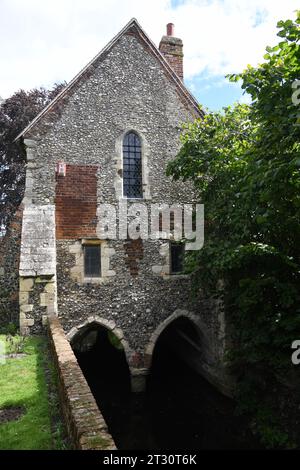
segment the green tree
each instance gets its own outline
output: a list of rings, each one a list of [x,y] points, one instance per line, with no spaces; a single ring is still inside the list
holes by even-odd
[[[1,232],[5,230],[11,218],[22,199],[23,195],[25,170],[25,151],[19,143],[14,141],[17,136],[36,116],[64,87],[65,83],[60,84],[55,84],[52,90],[47,90],[43,88],[35,89],[28,91],[20,90],[7,99],[0,102],[0,239],[1,237]]]
[[[242,88],[252,96],[252,106],[241,105],[225,108],[223,112],[207,114],[204,119],[185,126],[182,138],[182,147],[176,159],[168,165],[168,174],[176,178],[192,179],[205,208],[205,245],[200,252],[187,255],[190,268],[195,274],[195,282],[205,286],[208,291],[215,292],[219,280],[223,281],[223,295],[232,344],[228,357],[232,368],[238,379],[238,389],[239,409],[256,417],[253,421],[265,444],[271,447],[286,445],[287,438],[278,425],[280,418],[275,408],[270,405],[270,396],[283,381],[291,382],[294,370],[291,361],[291,342],[300,337],[300,210],[300,130],[297,106],[292,102],[293,82],[300,77],[300,12],[295,20],[282,21],[278,23],[280,42],[273,48],[268,47],[263,63],[257,67],[248,67],[242,74],[228,77],[233,81],[242,80]]]

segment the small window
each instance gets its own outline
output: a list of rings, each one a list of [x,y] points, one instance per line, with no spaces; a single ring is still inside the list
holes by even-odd
[[[101,277],[101,249],[100,245],[85,245],[84,248],[84,273],[85,277]]]
[[[141,142],[139,137],[135,132],[130,132],[125,135],[123,142],[123,193],[124,197],[131,198],[143,198],[142,183],[142,163]]]
[[[184,244],[178,243],[171,243],[170,246],[170,253],[171,263],[170,261],[171,274],[173,274],[182,273],[184,268],[183,266],[184,258]]]

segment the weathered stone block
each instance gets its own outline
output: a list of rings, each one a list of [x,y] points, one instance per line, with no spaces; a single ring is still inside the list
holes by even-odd
[[[67,337],[69,341],[77,334],[78,330],[78,328],[77,327],[73,327],[69,332],[67,335]]]
[[[163,267],[160,265],[156,265],[152,266],[152,272],[155,274],[161,274],[162,270]]]
[[[124,337],[122,330],[118,328],[114,328],[112,331],[112,333],[116,335],[119,340],[122,340]]]
[[[56,287],[54,283],[54,282],[50,283],[47,283],[44,290],[45,290],[46,293],[50,293],[51,294],[55,293]]]
[[[28,304],[29,296],[29,292],[21,292],[20,290],[19,295],[19,301],[20,305],[27,304]]]
[[[20,292],[28,292],[32,290],[34,284],[34,280],[31,278],[20,278],[19,287],[20,285]]]
[[[131,389],[133,393],[140,393],[145,391],[146,387],[146,380],[148,372],[149,372],[148,369],[131,369]]]
[[[34,311],[33,310],[33,304],[22,304],[20,307],[20,311],[25,313],[30,312]]]
[[[46,306],[53,305],[53,304],[55,300],[55,295],[51,293],[41,293],[40,296],[40,306]]]
[[[45,275],[55,274],[56,268],[55,226],[54,206],[50,205],[35,205],[31,204],[26,206],[23,213],[22,236],[22,240],[20,262],[20,275]],[[30,186],[30,178],[28,178],[28,185]],[[29,248],[30,254],[27,253]]]

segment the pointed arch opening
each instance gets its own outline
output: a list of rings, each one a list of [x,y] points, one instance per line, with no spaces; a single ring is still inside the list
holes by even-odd
[[[245,443],[240,438],[241,423],[234,415],[234,403],[229,398],[224,396],[210,383],[201,375],[201,364],[205,357],[204,336],[198,320],[191,314],[181,310],[173,314],[160,325],[152,336],[147,355],[152,353],[152,362],[147,386],[149,415],[151,416],[151,436],[154,443],[153,447],[161,448],[170,450],[182,448],[187,449],[234,449],[244,448]]]
[[[180,316],[163,325],[155,342],[152,349],[152,358],[149,379],[150,385],[152,380],[164,380],[177,375],[176,372],[179,363],[182,369],[197,369],[198,364],[201,365],[203,357],[202,342],[202,336],[200,331],[190,318],[186,316]]]
[[[141,139],[138,134],[134,131],[130,131],[125,134],[123,141],[123,196],[127,198],[139,199],[143,198],[143,186],[142,163],[142,144]]]
[[[116,418],[116,414],[115,410],[119,411],[126,407],[131,391],[131,378],[129,368],[126,357],[126,343],[123,339],[123,336],[118,329],[112,329],[95,321],[86,324],[80,328],[72,338],[69,339],[78,362],[99,407],[110,430],[115,430],[114,421]],[[118,441],[118,433],[114,431],[114,437],[116,444]]]

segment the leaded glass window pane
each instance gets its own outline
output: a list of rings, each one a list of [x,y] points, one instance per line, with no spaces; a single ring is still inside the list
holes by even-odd
[[[100,253],[101,255],[101,249],[100,245],[85,245],[84,248],[84,275],[87,277],[100,277],[101,275],[101,258]]]
[[[142,166],[141,143],[140,138],[134,132],[130,132],[125,135],[123,142],[123,196],[130,198],[143,198],[142,189]]]

